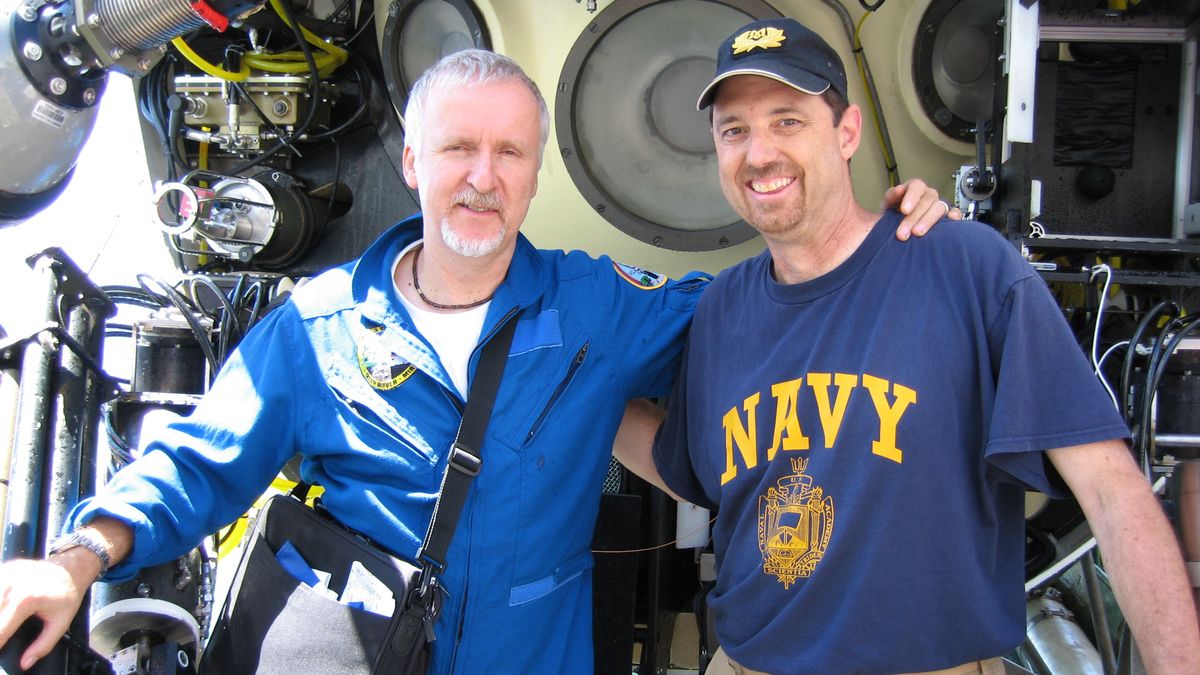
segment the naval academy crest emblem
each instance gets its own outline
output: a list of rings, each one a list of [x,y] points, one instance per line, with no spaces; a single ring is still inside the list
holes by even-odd
[[[834,523],[833,497],[824,495],[822,487],[814,487],[812,477],[805,474],[808,458],[792,458],[790,462],[794,473],[778,480],[776,486],[768,489],[767,494],[759,499],[758,537],[764,572],[776,576],[787,589],[797,578],[810,576],[822,558],[828,546]]]
[[[767,50],[782,47],[787,38],[782,29],[770,26],[760,29],[746,31],[736,37],[731,46],[733,55],[750,52],[757,48]]]
[[[383,345],[383,341],[378,338],[384,329],[382,325],[370,329],[358,340],[357,354],[360,371],[372,387],[379,390],[392,390],[408,379],[416,370],[415,366],[402,359]]]

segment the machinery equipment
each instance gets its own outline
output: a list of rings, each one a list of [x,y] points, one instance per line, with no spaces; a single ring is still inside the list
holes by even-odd
[[[389,225],[419,209],[400,174],[407,90],[424,69],[445,53],[472,46],[495,49],[520,61],[545,93],[555,124],[524,233],[542,247],[583,249],[676,276],[695,267],[715,272],[761,250],[762,243],[721,201],[707,118],[694,110],[695,83],[712,71],[711,48],[732,28],[759,16],[792,15],[827,36],[851,69],[850,96],[873,126],[852,164],[859,194],[876,195],[902,178],[923,176],[971,216],[1004,233],[1048,282],[1133,431],[1135,456],[1177,521],[1195,579],[1200,577],[1194,330],[1200,267],[1193,185],[1197,0],[1098,3],[1082,0],[602,0],[598,2],[487,0],[6,0],[0,8],[0,145],[0,223],[13,225],[32,218],[66,188],[111,78],[133,78],[158,217],[155,230],[183,279],[173,284],[140,275],[136,285],[97,286],[59,249],[31,256],[44,313],[36,330],[0,341],[0,442],[5,464],[3,558],[41,554],[70,506],[130,459],[164,416],[186,414],[242,335],[297,281],[352,258]],[[597,555],[597,673],[701,669],[716,646],[699,602],[714,576],[703,516],[669,501],[615,465],[595,535]],[[236,540],[243,522],[181,558],[118,585],[98,585],[71,638],[37,672],[192,672],[208,627],[221,556]],[[1030,639],[1010,657],[1013,672],[1136,672],[1136,659],[1079,507],[1032,497],[1027,532]],[[688,548],[665,547],[677,521]],[[695,635],[698,648],[683,649],[680,634]],[[123,365],[113,347],[132,352]]]

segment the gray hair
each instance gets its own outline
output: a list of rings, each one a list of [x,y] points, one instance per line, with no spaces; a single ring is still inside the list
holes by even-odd
[[[405,133],[405,144],[417,153],[420,149],[423,111],[431,92],[445,88],[511,81],[517,81],[525,85],[534,96],[539,110],[540,138],[538,157],[540,164],[549,133],[549,113],[544,99],[537,86],[518,64],[509,57],[482,49],[468,49],[447,55],[423,73],[413,86],[409,96],[404,115]]]

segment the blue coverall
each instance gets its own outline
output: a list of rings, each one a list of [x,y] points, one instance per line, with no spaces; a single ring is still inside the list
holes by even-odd
[[[678,282],[581,253],[537,250],[520,235],[508,274],[491,301],[480,342],[485,342],[514,311],[519,321],[483,450],[483,470],[473,483],[441,578],[450,598],[437,622],[433,673],[591,673],[593,668],[591,613],[591,539],[612,441],[627,399],[668,395],[678,364],[682,340],[707,278],[694,274]],[[325,488],[323,503],[342,523],[412,560],[426,531],[449,449],[458,427],[463,403],[431,346],[417,331],[397,298],[390,271],[399,252],[422,235],[419,215],[386,231],[358,260],[315,277],[247,334],[193,414],[174,422],[144,455],[72,511],[66,527],[74,528],[103,513],[127,522],[135,531],[132,555],[110,571],[107,581],[128,580],[139,568],[177,558],[205,536],[239,517],[295,453],[301,455],[301,478]],[[477,347],[469,363],[472,377],[481,351]]]

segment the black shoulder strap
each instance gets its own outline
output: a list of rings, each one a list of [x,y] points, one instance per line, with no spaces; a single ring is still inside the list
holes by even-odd
[[[461,514],[472,479],[480,472],[482,462],[480,452],[517,323],[515,310],[484,347],[470,390],[457,437],[451,448],[438,499],[422,548],[418,554],[421,570],[416,588],[411,589],[407,604],[397,597],[396,611],[390,622],[386,638],[374,662],[371,673],[376,674],[410,673],[415,671],[414,663],[418,663],[420,644],[434,640],[433,626],[439,601],[432,576],[444,569],[447,551]]]
[[[420,562],[432,565],[434,572],[444,569],[447,552],[473,479],[482,467],[481,448],[490,418],[517,322],[514,314],[484,347],[476,373],[470,389],[457,437],[450,449],[450,456],[443,478],[440,492],[423,546],[418,555]]]

